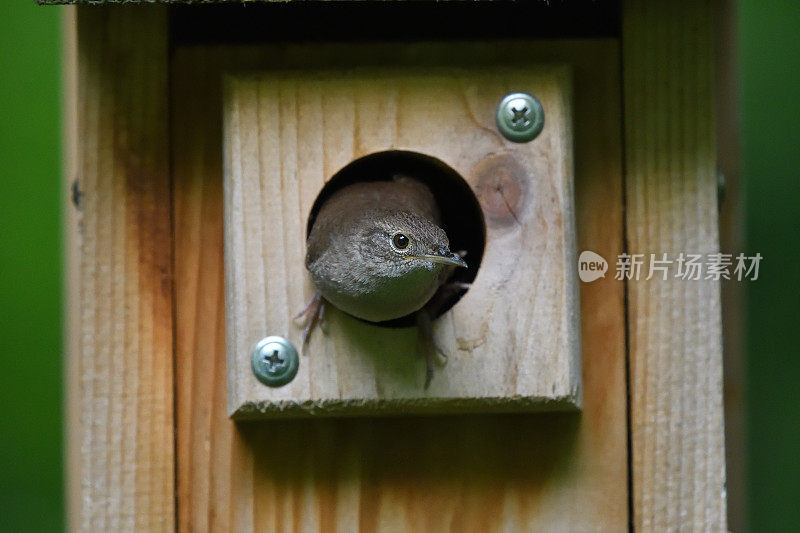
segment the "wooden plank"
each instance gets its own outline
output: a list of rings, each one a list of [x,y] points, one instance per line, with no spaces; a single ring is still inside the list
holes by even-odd
[[[517,42],[488,46],[480,44],[438,44],[302,47],[217,47],[177,48],[173,64],[173,144],[175,216],[178,513],[180,530],[223,531],[304,529],[309,530],[558,530],[626,530],[628,523],[623,285],[609,277],[581,286],[584,406],[582,415],[560,413],[449,417],[398,417],[387,419],[329,419],[266,421],[238,424],[228,419],[226,406],[225,321],[223,266],[221,77],[224,69],[250,69],[375,63],[419,66],[451,63],[453,58],[481,65],[502,63],[502,59],[523,54],[533,62],[570,63],[575,76],[576,211],[579,249],[591,249],[607,258],[622,253],[622,219],[619,51],[616,41]]]
[[[69,292],[68,310],[72,316],[67,368],[69,524],[74,530],[169,531],[175,527],[174,502],[173,367],[170,198],[167,107],[167,16],[164,8],[138,7],[106,9],[78,8],[76,24],[78,72],[74,105],[77,115],[77,138],[73,202],[68,207],[67,232],[76,236],[77,251],[75,281]]]
[[[564,65],[530,65],[462,69],[362,68],[344,73],[330,70],[266,71],[227,78],[224,108],[225,154],[226,301],[228,336],[229,412],[236,418],[333,414],[463,412],[572,409],[580,406],[580,349],[572,170],[571,73]],[[252,346],[268,335],[282,335],[300,348],[303,328],[292,321],[315,291],[304,268],[306,219],[319,192],[329,179],[351,161],[389,149],[433,156],[460,174],[483,208],[487,240],[483,256],[469,255],[469,261],[481,261],[477,276],[461,300],[433,324],[438,344],[448,356],[447,365],[438,369],[429,388],[425,390],[425,357],[417,352],[417,328],[387,328],[364,323],[328,305],[325,318],[327,330],[313,332],[295,380],[280,388],[267,387],[256,379],[251,367]],[[546,127],[533,142],[516,144],[503,138],[494,124],[497,102],[517,89],[535,94],[545,108]]]
[[[719,280],[689,281],[675,278],[672,271],[665,281],[661,276],[629,282],[629,332],[634,528],[638,530],[699,530],[726,531],[726,511],[722,392],[722,349]],[[623,60],[626,173],[626,223],[629,253],[663,254],[674,260],[680,252],[696,254],[718,253],[717,187],[712,82],[712,10],[710,1],[649,2],[642,0],[629,0],[623,4]]]
[[[719,196],[719,216],[720,248],[723,252],[736,254],[744,250],[745,221],[741,147],[740,141],[739,82],[741,75],[738,66],[738,31],[739,27],[738,2],[731,0],[714,0],[714,69],[717,166],[724,181]],[[746,439],[747,435],[745,385],[746,378],[744,341],[745,331],[745,284],[735,280],[722,281],[721,293],[722,323],[725,432],[727,519],[729,531],[745,531],[748,514],[748,484]]]

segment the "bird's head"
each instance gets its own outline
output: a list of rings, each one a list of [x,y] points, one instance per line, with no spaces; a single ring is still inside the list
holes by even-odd
[[[364,217],[363,232],[358,240],[360,255],[363,261],[370,263],[377,273],[384,277],[398,277],[416,271],[438,271],[447,266],[460,267],[467,267],[466,262],[458,255],[450,251],[448,238],[444,230],[427,218],[405,211],[398,211],[366,213]]]

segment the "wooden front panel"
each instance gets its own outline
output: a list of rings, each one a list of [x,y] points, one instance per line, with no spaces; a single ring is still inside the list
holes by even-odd
[[[571,73],[566,65],[533,65],[526,62],[499,68],[491,63],[467,69],[406,67],[336,70],[333,64],[322,69],[270,70],[227,76],[224,95],[226,295],[229,412],[236,418],[337,414],[416,413],[470,413],[486,411],[573,410],[580,405],[579,320],[573,192]],[[327,305],[324,328],[313,333],[304,351],[296,379],[280,388],[267,387],[256,379],[251,366],[252,347],[267,335],[280,335],[301,347],[302,328],[292,320],[315,291],[304,268],[306,223],[314,201],[325,183],[347,164],[387,150],[431,156],[455,170],[480,204],[485,215],[486,243],[483,255],[467,255],[468,262],[481,262],[475,278],[459,303],[433,323],[437,344],[448,355],[447,364],[439,367],[429,388],[425,388],[425,357],[417,351],[416,328],[390,328],[366,324]],[[542,102],[546,118],[543,132],[529,143],[515,143],[504,138],[494,125],[496,105],[504,96],[519,89],[532,93]]]
[[[623,284],[608,278],[580,286],[583,357],[583,413],[369,419],[232,422],[226,412],[225,315],[223,270],[221,81],[224,70],[306,65],[346,58],[351,63],[383,61],[398,64],[441,64],[455,56],[481,65],[523,52],[533,61],[569,63],[575,75],[575,187],[578,250],[590,249],[609,259],[622,252],[622,216],[619,49],[614,40],[513,43],[488,50],[475,44],[384,46],[357,49],[344,47],[274,49],[253,47],[185,47],[174,51],[172,93],[175,244],[176,390],[178,524],[181,530],[393,530],[624,530],[628,524],[628,491]]]

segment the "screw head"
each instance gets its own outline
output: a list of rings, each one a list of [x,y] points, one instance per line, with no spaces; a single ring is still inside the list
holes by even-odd
[[[523,143],[531,141],[542,131],[544,124],[544,113],[541,103],[534,97],[525,93],[513,93],[506,96],[499,104],[496,111],[496,125],[505,138],[513,142]]]
[[[278,336],[269,336],[259,341],[253,349],[251,358],[253,373],[263,383],[271,387],[280,387],[290,382],[296,376],[299,366],[299,356],[294,346],[285,338]]]

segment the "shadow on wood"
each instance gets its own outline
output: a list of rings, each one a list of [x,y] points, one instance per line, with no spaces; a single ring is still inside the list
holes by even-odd
[[[490,530],[503,521],[505,491],[553,483],[549,479],[569,469],[580,418],[578,414],[532,414],[455,417],[451,416],[368,419],[287,420],[237,424],[237,429],[253,458],[255,479],[271,479],[272,496],[261,502],[256,510],[255,523],[263,523],[258,515],[278,521],[283,514],[280,510],[294,507],[309,497],[317,502],[317,527],[322,531],[334,529],[353,509],[349,506],[351,496],[360,501],[355,522],[363,532],[387,527],[394,513],[414,530],[434,530],[446,524],[453,530]],[[544,494],[530,493],[516,502],[523,514],[534,512]],[[463,501],[468,512],[458,512],[446,503],[454,497]],[[420,487],[425,487],[423,496],[419,493]]]

